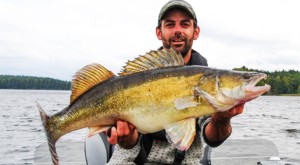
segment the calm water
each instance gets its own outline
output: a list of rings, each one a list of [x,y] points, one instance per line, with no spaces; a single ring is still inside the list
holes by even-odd
[[[0,132],[1,130],[0,139],[0,164],[33,164],[35,147],[47,141],[46,140],[42,127],[36,104],[38,101],[49,115],[61,110],[69,104],[70,91],[13,90],[0,90]],[[300,97],[294,97],[264,96],[247,103],[243,114],[236,117],[232,120],[233,129],[233,133],[230,138],[237,139],[235,138],[244,139],[262,138],[272,141],[277,147],[283,161],[290,164],[300,164]],[[83,129],[63,136],[60,141],[84,141],[88,129]]]

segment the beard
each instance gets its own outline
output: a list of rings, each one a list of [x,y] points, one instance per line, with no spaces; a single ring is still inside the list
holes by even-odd
[[[171,36],[173,37],[169,37],[171,38],[167,40],[164,36],[163,38],[162,36],[163,46],[166,48],[170,49],[171,47],[175,50],[181,53],[181,54],[184,58],[190,50],[192,46],[193,40],[192,38],[189,39],[183,36]],[[183,48],[182,46],[178,47],[178,46],[170,44],[174,41],[177,41],[175,40],[179,40],[184,42]]]

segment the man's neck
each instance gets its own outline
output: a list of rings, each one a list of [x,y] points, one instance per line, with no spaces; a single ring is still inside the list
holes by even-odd
[[[184,58],[185,65],[186,63],[187,65],[190,60],[192,51],[193,50],[190,50]]]

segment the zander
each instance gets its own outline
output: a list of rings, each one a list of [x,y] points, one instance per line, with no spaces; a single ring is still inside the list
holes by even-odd
[[[55,146],[56,141],[62,136],[72,131],[87,127],[90,129],[89,136],[102,132],[115,125],[116,121],[120,119],[132,123],[138,131],[144,134],[156,132],[165,129],[169,140],[172,143],[180,150],[188,150],[194,139],[196,132],[195,124],[196,118],[219,111],[226,111],[237,105],[251,100],[270,90],[270,85],[258,86],[255,85],[267,76],[263,73],[223,70],[199,66],[184,66],[184,60],[180,54],[172,49],[164,49],[157,51],[151,51],[145,55],[139,57],[132,61],[128,61],[122,72],[117,77],[112,73],[99,64],[92,64],[85,67],[76,73],[72,82],[72,89],[70,105],[63,110],[50,117],[49,118],[38,103],[38,107],[46,134],[52,158],[54,164],[58,164],[58,158]]]

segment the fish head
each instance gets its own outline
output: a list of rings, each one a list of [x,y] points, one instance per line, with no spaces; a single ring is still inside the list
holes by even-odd
[[[257,97],[270,90],[270,85],[265,84],[262,86],[256,86],[260,81],[267,78],[267,75],[263,73],[253,72],[234,71],[226,70],[212,70],[202,75],[201,79],[200,77],[200,81],[196,91],[202,96],[218,111],[225,111],[230,109],[235,106],[249,101]]]

